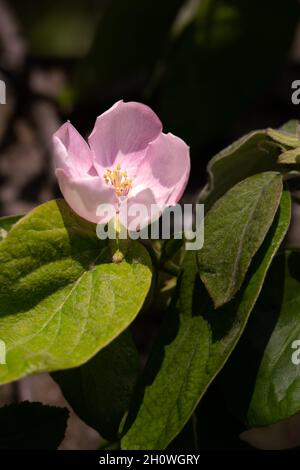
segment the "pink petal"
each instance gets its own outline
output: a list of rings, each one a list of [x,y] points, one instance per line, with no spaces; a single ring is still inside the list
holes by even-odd
[[[124,226],[130,228],[130,230],[137,231],[148,225],[158,218],[160,214],[158,207],[152,207],[153,212],[151,214],[151,206],[157,206],[155,198],[153,193],[151,189],[144,189],[134,196],[127,199],[124,204],[121,204],[120,211],[120,220]],[[138,225],[133,225],[135,220],[138,215],[141,216]],[[141,214],[139,211],[142,204],[143,211]],[[135,214],[135,210],[139,210],[137,214]]]
[[[99,204],[111,204],[115,206],[117,202],[117,199],[113,189],[107,186],[100,177],[71,178],[63,169],[57,169],[56,173],[61,191],[66,201],[73,210],[75,212],[81,217],[94,223],[107,223],[110,218],[108,215],[99,216]]]
[[[156,115],[148,106],[134,102],[127,102],[119,101],[107,111],[98,117],[93,131],[89,138],[89,142],[94,155],[95,165],[100,174],[102,174],[102,169],[108,167],[112,167],[118,159],[123,169],[130,170],[134,173],[139,163],[145,154],[148,145],[159,136],[162,130],[162,124]]]
[[[184,141],[170,133],[166,134],[162,133],[154,142],[150,143],[145,158],[142,162],[138,170],[137,176],[134,181],[130,195],[134,195],[136,190],[140,190],[141,186],[151,188],[156,200],[158,204],[168,206],[175,205],[181,197],[185,189],[189,177],[190,169],[190,163],[189,148]]]
[[[56,168],[64,169],[68,174],[76,176],[83,176],[87,175],[93,165],[92,154],[90,149],[87,143],[70,122],[65,122],[53,136],[54,150],[55,164]]]

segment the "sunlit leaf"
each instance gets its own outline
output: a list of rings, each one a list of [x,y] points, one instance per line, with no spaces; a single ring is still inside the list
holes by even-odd
[[[96,235],[96,226],[83,220],[72,211],[64,201],[51,201],[35,209],[21,220],[10,232],[6,239],[0,243],[0,339],[5,342],[7,364],[0,367],[0,383],[5,383],[36,371],[52,371],[81,365],[116,338],[133,320],[141,308],[151,284],[151,262],[146,250],[138,243],[130,243],[124,259],[121,263],[111,263],[112,258],[107,241],[99,240]]]

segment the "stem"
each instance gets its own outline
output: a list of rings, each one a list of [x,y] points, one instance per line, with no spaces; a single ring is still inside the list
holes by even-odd
[[[119,250],[119,243],[120,229],[120,222],[119,209],[116,213],[115,222],[116,239],[116,245]]]
[[[110,247],[112,255],[112,262],[114,263],[118,263],[122,262],[124,258],[128,248],[129,242],[128,237],[124,237],[120,238],[121,231],[125,231],[125,227],[121,225],[120,221],[119,212],[117,210],[114,222],[113,221],[116,235],[116,238],[114,239],[109,240]]]

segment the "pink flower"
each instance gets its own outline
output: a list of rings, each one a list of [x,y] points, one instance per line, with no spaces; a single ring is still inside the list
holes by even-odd
[[[162,207],[175,205],[182,195],[188,180],[190,168],[189,148],[182,140],[170,133],[166,134],[162,132],[162,124],[154,112],[148,107],[140,103],[119,101],[97,118],[94,128],[87,143],[69,122],[62,125],[54,135],[54,147],[56,174],[62,194],[69,205],[80,216],[94,223],[108,223],[108,216],[99,215],[98,207],[102,204],[111,204],[118,209],[125,201],[128,207],[136,203],[143,203],[148,207],[152,204],[157,204]],[[150,212],[141,225],[145,226],[151,222]]]

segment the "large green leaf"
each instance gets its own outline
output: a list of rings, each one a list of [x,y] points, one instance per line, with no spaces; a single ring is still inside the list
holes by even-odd
[[[216,308],[231,300],[240,287],[251,261],[264,239],[272,223],[279,203],[282,190],[282,178],[280,174],[275,172],[265,172],[250,177],[237,184],[216,202],[205,218],[205,239],[203,249],[198,252],[199,274],[214,302]]]
[[[80,365],[89,359],[121,333],[133,320],[143,305],[151,283],[150,259],[145,249],[139,243],[130,243],[124,260],[120,263],[111,263],[111,255],[107,242],[98,239],[95,232],[96,225],[87,222],[75,215],[64,201],[51,201],[39,207],[23,218],[10,232],[6,239],[0,243],[0,339],[5,342],[7,353],[7,364],[0,367],[0,383],[11,381],[30,373],[40,371],[50,371],[68,368]]]
[[[77,368],[57,372],[52,374],[53,378],[58,382],[66,399],[80,418],[99,432],[101,436],[108,440],[117,440],[120,423],[129,407],[131,397],[138,373],[139,366],[138,353],[128,330],[122,334],[85,364]]]
[[[223,378],[227,401],[231,409],[251,426],[259,426],[268,425],[284,419],[294,414],[300,410],[300,373],[299,356],[300,324],[299,320],[300,310],[300,253],[285,253],[275,259],[269,272],[262,292],[256,305],[251,319],[240,344]],[[292,361],[294,354],[296,362]],[[238,394],[236,388],[240,388]]]
[[[288,192],[283,192],[280,208],[266,239],[255,257],[243,287],[235,298],[228,304],[214,312],[210,299],[198,276],[194,252],[187,252],[184,264],[183,273],[174,302],[167,317],[159,338],[149,359],[136,392],[135,406],[131,409],[126,428],[128,430],[122,440],[122,449],[163,449],[169,444],[185,425],[209,385],[223,366],[238,340],[259,294],[266,274],[272,260],[287,230],[290,219],[290,196]]]
[[[62,408],[44,405],[36,402],[21,402],[23,403],[8,405],[0,408],[0,449],[9,449],[18,450],[22,449],[41,450],[56,450],[60,443],[64,437],[69,413],[66,408]]]

